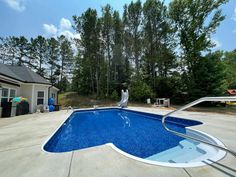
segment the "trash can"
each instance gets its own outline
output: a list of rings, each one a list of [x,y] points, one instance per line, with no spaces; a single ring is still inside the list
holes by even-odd
[[[6,102],[2,103],[2,117],[10,117],[11,115],[11,104],[13,103],[9,102]]]
[[[54,111],[59,111],[60,109],[60,105],[54,105]]]
[[[0,119],[2,116],[2,107],[0,107]]]

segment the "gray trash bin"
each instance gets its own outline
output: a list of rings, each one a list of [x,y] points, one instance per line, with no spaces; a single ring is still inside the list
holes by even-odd
[[[16,115],[16,103],[14,102],[12,102],[11,113],[11,117],[17,116]]]

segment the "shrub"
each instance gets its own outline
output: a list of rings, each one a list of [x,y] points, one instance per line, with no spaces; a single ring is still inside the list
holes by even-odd
[[[119,98],[118,94],[116,90],[113,90],[113,91],[110,97],[111,99],[117,101]]]
[[[130,99],[133,101],[138,101],[145,102],[147,98],[149,98],[153,97],[153,92],[150,86],[148,85],[144,82],[140,81],[136,81],[136,82],[131,83],[130,92],[129,91],[130,95]]]

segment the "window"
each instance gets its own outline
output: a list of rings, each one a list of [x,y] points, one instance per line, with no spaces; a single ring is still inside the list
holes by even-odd
[[[4,103],[8,102],[8,93],[9,89],[7,88],[2,88],[2,92],[1,105]]]
[[[16,90],[12,89],[10,91],[10,98],[14,98],[16,95]]]
[[[9,89],[7,88],[2,88],[2,97],[8,97],[8,93]]]
[[[16,90],[15,89],[7,88],[2,88],[2,91],[1,104],[7,102],[11,101],[13,97],[14,98],[16,95]]]
[[[52,93],[51,96],[54,100],[56,98],[56,94],[54,93]]]
[[[44,91],[38,91],[37,94],[37,105],[44,104]]]

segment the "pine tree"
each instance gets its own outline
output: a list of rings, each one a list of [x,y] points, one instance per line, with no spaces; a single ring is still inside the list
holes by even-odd
[[[112,57],[112,50],[113,42],[112,38],[113,34],[113,24],[112,9],[110,5],[106,5],[106,6],[102,8],[102,19],[101,17],[102,25],[102,32],[103,42],[105,49],[105,59],[106,57],[108,62],[107,69],[107,81],[106,94],[107,96],[111,93],[109,93],[109,89],[111,77],[111,69],[110,71],[112,64],[113,66]]]
[[[125,35],[125,42],[127,39],[127,41],[126,47],[128,47],[127,50],[129,50],[127,56],[131,57],[135,64],[135,72],[138,77],[140,72],[140,67],[142,52],[141,33],[142,12],[142,6],[141,1],[138,0],[138,1],[134,3],[133,0],[128,6],[124,6],[124,12],[123,16]],[[130,45],[130,47],[127,46],[128,45]]]
[[[63,35],[62,35],[58,38],[60,49],[59,48],[60,59],[59,63],[61,75],[61,81],[63,77],[64,76],[71,74],[72,74],[71,69],[71,68],[73,65],[73,51],[71,46],[71,42]]]
[[[125,70],[125,59],[123,54],[124,46],[124,31],[122,21],[119,15],[119,13],[118,11],[114,11],[113,16],[113,23],[114,29],[113,40],[114,44],[112,47],[113,54],[113,58],[112,61],[113,61],[112,65],[113,77],[112,77],[115,82],[117,82],[117,84],[121,84],[123,82],[127,82],[129,79],[129,72]]]
[[[172,50],[173,40],[174,42],[173,35],[173,31],[169,22],[167,8],[164,4],[165,3],[158,0],[148,0],[144,3],[143,10],[143,20],[144,28],[143,26],[144,40],[144,58],[145,64],[144,68],[146,72],[148,82],[152,83],[152,88],[156,90],[156,77],[157,75],[162,78],[166,78],[170,74],[170,70],[175,67],[175,58],[174,54]]]
[[[175,0],[170,3],[169,11],[170,16],[175,27],[177,31],[176,33],[179,41],[178,43],[180,47],[183,61],[185,62],[184,64],[186,76],[185,79],[187,87],[187,91],[191,96],[192,90],[198,87],[197,81],[199,72],[198,71],[198,65],[201,60],[202,62],[202,53],[210,50],[214,46],[211,41],[211,36],[216,30],[216,29],[224,19],[224,17],[221,13],[220,6],[228,1],[226,0],[211,0],[207,1],[203,0],[193,1],[179,0]]]
[[[44,77],[45,73],[45,70],[44,65],[46,64],[47,52],[48,48],[47,44],[47,40],[43,37],[41,36],[37,36],[35,39],[31,38],[30,51],[31,49],[31,57],[36,66],[37,72],[40,75]],[[32,59],[31,62],[32,64]]]
[[[58,69],[59,55],[59,43],[56,39],[52,37],[53,38],[47,39],[48,46],[47,53],[47,58],[48,66],[50,71],[49,75],[50,77],[50,81],[51,83],[55,83],[56,79],[56,70]]]
[[[101,78],[103,69],[102,67],[104,62],[102,57],[101,36],[101,20],[98,19],[96,10],[89,9],[79,17],[75,16],[73,17],[76,31],[81,34],[81,39],[79,43],[78,50],[80,54],[76,59],[76,61],[79,65],[77,73],[79,81],[78,85],[80,89],[79,92],[81,93],[88,94],[90,93],[98,95],[99,97],[102,80],[106,78]]]

